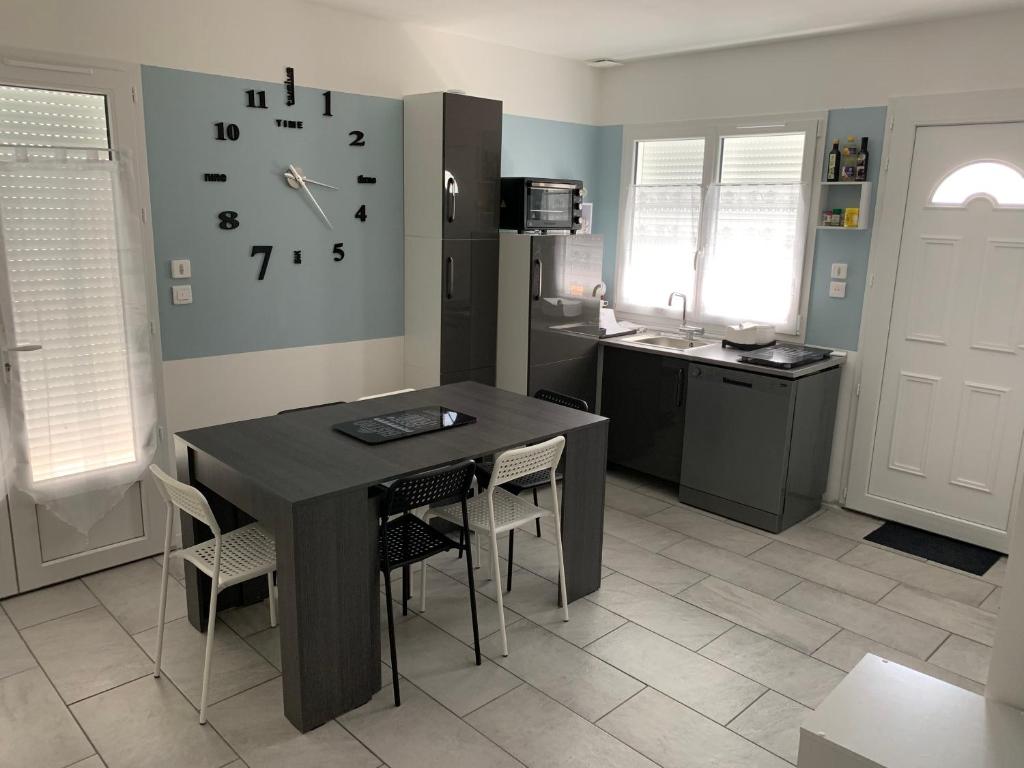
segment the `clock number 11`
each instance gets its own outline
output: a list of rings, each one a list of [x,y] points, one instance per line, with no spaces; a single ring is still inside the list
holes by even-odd
[[[258,90],[250,89],[246,90],[247,100],[246,106],[249,108],[254,108],[267,109],[266,98],[266,90]]]

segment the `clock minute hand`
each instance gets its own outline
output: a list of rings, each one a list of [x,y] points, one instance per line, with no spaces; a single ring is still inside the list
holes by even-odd
[[[333,229],[333,226],[321,207],[308,188],[302,175],[295,169],[294,165],[290,165],[289,168],[299,185],[309,198],[323,220],[329,228]]]
[[[294,180],[297,184],[301,180],[311,184],[335,190],[339,190],[339,187],[321,182],[305,176],[296,177],[290,172],[286,172],[285,177],[290,180]]]

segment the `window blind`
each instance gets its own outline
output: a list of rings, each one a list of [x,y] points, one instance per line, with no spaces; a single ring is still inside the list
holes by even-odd
[[[722,184],[748,184],[766,182],[801,182],[803,169],[805,132],[784,134],[768,134],[722,137],[720,180]]]
[[[100,94],[82,93],[0,85],[0,160],[12,160],[18,157],[43,158],[58,156],[57,152],[46,147],[109,149],[109,136],[106,97]]]
[[[639,185],[702,184],[705,142],[703,138],[689,139],[637,141],[637,150],[635,183]]]

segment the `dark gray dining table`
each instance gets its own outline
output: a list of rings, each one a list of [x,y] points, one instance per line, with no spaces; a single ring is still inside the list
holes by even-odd
[[[570,602],[600,587],[608,419],[473,382],[464,382],[376,398],[179,432],[179,476],[204,492],[223,531],[257,520],[274,533],[277,541],[279,618],[285,715],[300,731],[308,731],[368,701],[381,686],[377,533],[380,482],[562,435],[566,438],[562,492],[562,525],[567,591]],[[332,424],[435,404],[476,416],[473,424],[371,446],[333,430]],[[186,564],[188,619],[197,629],[204,630],[209,606],[210,579]],[[218,599],[218,609],[255,602],[266,596],[265,579],[226,589]],[[209,529],[182,514],[183,547],[212,537]]]

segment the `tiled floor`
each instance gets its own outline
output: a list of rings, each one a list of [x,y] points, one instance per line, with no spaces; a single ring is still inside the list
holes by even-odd
[[[542,540],[524,532],[517,537],[513,590],[505,596],[510,656],[502,658],[493,592],[486,567],[477,572],[484,666],[473,666],[464,563],[449,555],[436,559],[428,571],[428,611],[399,619],[397,634],[404,705],[393,708],[389,668],[381,665],[385,687],[369,704],[306,735],[297,733],[281,715],[280,645],[264,604],[224,612],[216,635],[208,727],[196,722],[204,641],[186,622],[180,569],[171,585],[162,679],[151,678],[160,558],[139,562],[2,602],[0,613],[0,767],[15,768],[190,766],[197,768],[299,766],[650,766],[783,767],[795,761],[799,723],[868,651],[979,692],[986,678],[1005,560],[980,579],[861,541],[879,521],[833,508],[776,537],[675,503],[671,489],[613,472],[608,482],[603,586],[600,591],[571,605],[571,622],[564,623],[556,603],[556,570],[550,525]]]

